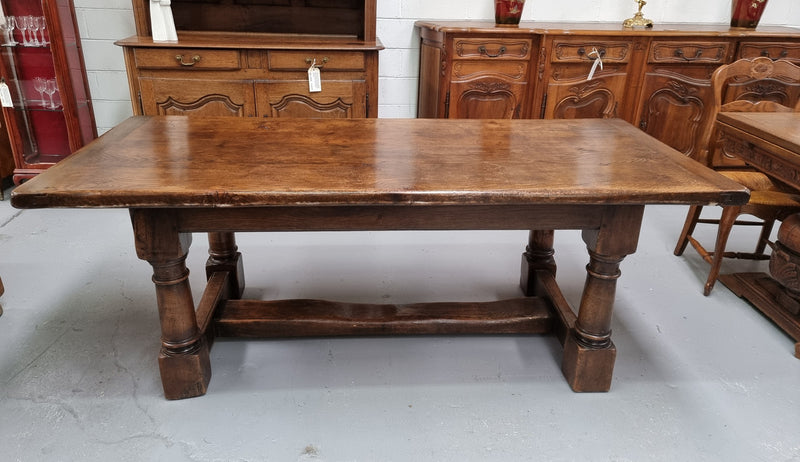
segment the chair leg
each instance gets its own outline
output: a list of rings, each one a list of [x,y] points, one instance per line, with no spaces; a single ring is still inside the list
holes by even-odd
[[[683,254],[689,241],[688,238],[693,233],[700,216],[703,206],[691,206],[690,208],[683,228],[674,251],[674,255],[679,256]]]
[[[738,206],[727,206],[723,208],[719,223],[713,258],[711,264],[711,269],[706,283],[704,287],[704,295],[708,296],[711,292],[717,279],[718,278],[724,253],[728,238],[734,223],[742,208]]]
[[[764,221],[755,252],[758,256],[764,253],[768,241],[776,220],[774,219],[764,220]]]

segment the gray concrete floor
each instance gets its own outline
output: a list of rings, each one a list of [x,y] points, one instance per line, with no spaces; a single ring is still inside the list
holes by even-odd
[[[213,374],[208,395],[178,402],[163,399],[156,361],[159,330],[149,266],[136,258],[127,213],[123,210],[14,210],[7,200],[0,202],[0,273],[6,288],[0,325],[0,460],[17,461],[410,461],[580,460],[599,461],[800,461],[798,385],[800,381],[800,360],[793,357],[793,340],[721,284],[709,298],[700,293],[707,268],[693,251],[675,258],[671,250],[687,208],[658,205],[647,209],[639,251],[622,262],[613,329],[618,355],[611,392],[603,394],[574,394],[561,377],[559,344],[552,338],[535,336],[426,337],[219,341],[211,351]],[[248,297],[269,298],[307,297],[380,302],[495,299],[517,295],[518,268],[527,233],[523,232],[461,232],[242,234],[237,237],[244,257]],[[577,303],[587,257],[578,232],[557,232],[558,279],[571,302]],[[199,299],[207,248],[203,235],[197,235],[189,259],[193,288]],[[765,270],[766,262],[731,262],[726,270]],[[755,237],[738,235],[732,241],[750,246]]]

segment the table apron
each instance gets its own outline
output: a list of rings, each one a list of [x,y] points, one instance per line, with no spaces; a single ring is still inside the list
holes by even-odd
[[[561,205],[540,204],[536,205],[451,205],[331,206],[256,207],[246,208],[187,208],[157,209],[175,216],[179,232],[237,231],[323,231],[386,230],[438,230],[597,229],[602,224],[604,215],[612,208],[625,206],[600,204],[594,205],[579,204]],[[137,212],[147,213],[147,209],[133,209]]]

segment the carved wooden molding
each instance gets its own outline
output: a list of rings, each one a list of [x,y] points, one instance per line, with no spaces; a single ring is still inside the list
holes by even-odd
[[[159,115],[179,114],[188,113],[201,110],[213,106],[220,107],[222,110],[241,117],[245,116],[244,111],[244,105],[237,104],[232,101],[229,96],[218,94],[210,94],[202,97],[194,101],[188,102],[177,101],[170,96],[166,101],[157,104]]]
[[[320,103],[305,95],[294,94],[286,95],[279,101],[270,105],[274,115],[278,116],[283,112],[287,111],[290,106],[299,105],[306,107],[315,112],[332,113],[337,112],[341,113],[341,117],[348,117],[353,105],[345,102],[340,97],[330,103]]]

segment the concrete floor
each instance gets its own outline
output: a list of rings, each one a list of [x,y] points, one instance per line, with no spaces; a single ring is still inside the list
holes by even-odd
[[[798,385],[800,370],[792,339],[720,284],[709,298],[700,293],[707,266],[692,252],[674,258],[672,248],[687,208],[659,205],[647,209],[639,251],[623,262],[613,326],[618,355],[611,393],[575,395],[561,378],[559,345],[553,338],[533,336],[431,337],[218,341],[211,352],[213,375],[207,396],[179,402],[163,399],[156,361],[159,330],[149,266],[135,257],[128,215],[124,210],[14,210],[7,199],[0,204],[0,273],[6,288],[0,325],[0,461],[410,461],[560,461],[800,461]],[[242,234],[237,238],[244,257],[249,297],[276,298],[310,297],[357,301],[488,300],[517,295],[518,268],[527,233],[521,232],[461,232]],[[582,286],[587,256],[577,231],[556,233],[559,282],[573,304]],[[199,299],[206,248],[204,237],[197,235],[190,256],[193,289]],[[766,262],[732,262],[725,269],[763,270]]]

